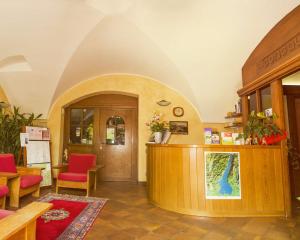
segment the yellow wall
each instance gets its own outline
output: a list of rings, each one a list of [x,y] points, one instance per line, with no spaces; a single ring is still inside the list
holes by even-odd
[[[4,92],[4,91],[0,85],[0,102],[3,102],[1,101],[8,103],[8,101],[7,97]]]
[[[52,141],[52,155],[53,163],[56,164],[61,157],[62,133],[62,110],[63,106],[83,96],[107,91],[112,92],[119,92],[137,95],[139,99],[139,109],[138,134],[139,138],[138,145],[138,177],[139,181],[146,181],[146,149],[145,145],[150,135],[150,131],[145,124],[152,116],[155,111],[163,112],[163,119],[168,121],[173,120],[188,121],[189,125],[189,135],[172,135],[169,143],[177,143],[196,144],[203,143],[203,126],[198,114],[193,106],[182,96],[175,91],[158,82],[141,76],[123,75],[106,75],[93,79],[84,81],[68,90],[61,96],[57,100],[52,106],[48,118],[48,127],[50,128]],[[180,106],[184,108],[185,113],[183,117],[174,117],[172,111],[174,106]],[[156,102],[163,99],[170,101],[172,104],[166,107],[162,107],[156,104]]]

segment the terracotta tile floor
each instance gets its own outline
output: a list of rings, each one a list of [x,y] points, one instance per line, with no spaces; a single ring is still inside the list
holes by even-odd
[[[267,240],[296,239],[300,240],[300,209],[292,219],[278,218],[213,218],[189,216],[175,213],[163,210],[148,203],[146,195],[146,188],[144,184],[106,182],[99,185],[97,191],[92,193],[92,196],[108,198],[110,199],[96,220],[94,225],[86,237],[86,239],[108,240],[132,240],[136,239],[143,240],[222,240],[232,239],[233,240]],[[84,191],[67,189],[59,191],[62,193],[84,195]],[[23,201],[23,205],[30,201],[32,197],[28,197]],[[45,194],[51,190],[43,190],[41,194]]]

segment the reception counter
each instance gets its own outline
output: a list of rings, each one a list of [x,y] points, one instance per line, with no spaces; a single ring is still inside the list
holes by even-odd
[[[288,179],[286,172],[282,151],[280,146],[250,146],[246,145],[242,146],[230,145],[190,145],[168,144],[164,145],[158,144],[147,144],[147,188],[149,200],[155,205],[167,210],[187,214],[203,216],[289,216],[289,203],[285,196],[287,184],[286,179]],[[227,165],[228,172],[234,167],[235,169],[235,181],[239,182],[240,195],[231,197],[226,195],[212,199],[207,193],[206,189],[208,189],[207,181],[209,173],[205,170],[207,153],[217,153],[234,154],[238,156],[235,165]],[[227,170],[223,170],[223,178],[226,171]],[[236,170],[239,169],[239,174]]]

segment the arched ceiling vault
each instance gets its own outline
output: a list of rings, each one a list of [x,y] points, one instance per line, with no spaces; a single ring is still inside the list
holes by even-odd
[[[167,0],[163,1],[153,0],[30,0],[23,1],[12,0],[2,0],[0,4],[0,13],[2,17],[0,24],[1,35],[0,52],[0,61],[11,56],[24,56],[32,71],[0,72],[0,83],[12,104],[21,106],[24,111],[42,113],[46,116],[53,102],[68,89],[83,80],[104,74],[119,73],[138,74],[153,78],[175,89],[191,101],[199,111],[203,122],[222,122],[224,113],[232,110],[234,104],[237,99],[236,90],[241,87],[241,69],[245,61],[255,47],[271,28],[290,11],[299,4],[300,0],[260,0],[251,1]]]

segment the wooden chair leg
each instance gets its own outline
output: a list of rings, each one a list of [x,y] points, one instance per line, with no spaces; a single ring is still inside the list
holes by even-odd
[[[5,195],[2,199],[2,201],[1,208],[4,209],[5,209],[6,201],[6,197]]]
[[[8,185],[9,187],[9,194],[10,200],[9,204],[11,208],[12,207],[19,208],[20,194],[20,179],[19,177],[11,180],[10,180]]]
[[[97,188],[97,171],[94,175],[94,190],[98,189]]]
[[[38,189],[32,193],[32,196],[35,197],[39,197],[40,195],[40,187],[38,187]]]
[[[56,194],[58,194],[58,188],[59,188],[57,184],[56,185]]]
[[[86,197],[89,197],[90,193],[90,184],[91,183],[87,182],[87,193]]]
[[[11,194],[10,197],[10,207],[20,208],[19,207],[19,202],[20,198],[19,195],[17,195]]]

